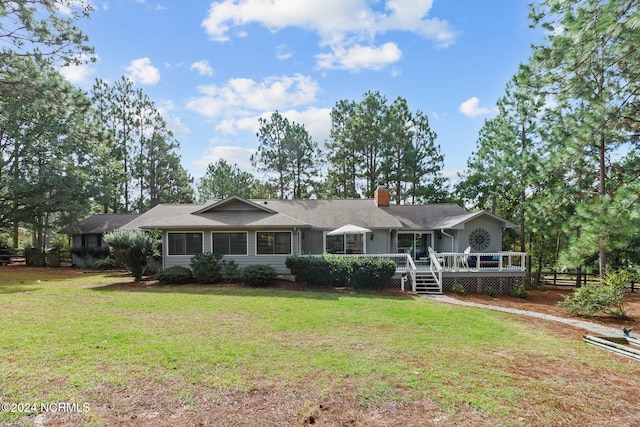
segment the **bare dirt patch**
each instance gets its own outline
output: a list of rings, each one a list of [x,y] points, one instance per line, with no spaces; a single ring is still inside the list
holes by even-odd
[[[453,413],[443,411],[436,402],[428,399],[383,402],[364,406],[350,394],[340,392],[329,394],[315,389],[306,384],[298,384],[294,393],[271,387],[256,387],[246,391],[200,388],[194,395],[178,397],[175,391],[183,388],[178,384],[157,384],[138,380],[121,387],[100,386],[88,399],[101,404],[92,405],[90,413],[45,413],[36,417],[36,425],[49,426],[73,426],[86,424],[91,419],[100,419],[103,425],[120,426],[160,427],[189,426],[279,427],[286,426],[338,426],[342,427],[361,426],[461,426],[465,427],[491,425],[487,417],[469,407],[463,407]]]

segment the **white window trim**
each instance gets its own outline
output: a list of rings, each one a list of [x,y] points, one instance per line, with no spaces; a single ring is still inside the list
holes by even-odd
[[[289,256],[293,255],[293,231],[289,230],[260,230],[255,232],[255,255],[258,256],[272,256],[270,257],[277,256]],[[258,254],[258,233],[289,233],[290,239],[290,252],[287,254]]]
[[[364,234],[363,241],[363,254],[367,254],[367,240],[370,239],[371,234],[375,235],[375,231],[370,232],[372,233],[362,233],[360,234]],[[323,231],[323,253],[328,253],[326,252],[327,240],[327,234],[331,231]],[[346,252],[346,240],[347,239],[343,240],[343,252]],[[341,254],[336,254],[339,255],[345,255],[345,253]],[[343,235],[344,238],[347,235]]]
[[[249,240],[248,238],[249,232],[245,230],[229,231],[225,231],[219,230],[211,232],[210,252],[214,254],[213,246],[214,242],[213,235],[223,233],[243,233],[247,235],[245,249],[245,254],[226,254],[222,257],[244,257],[249,256]]]
[[[204,232],[200,231],[197,231],[167,231],[165,234],[165,240],[164,238],[166,249],[166,257],[191,257],[196,254],[169,254],[169,242],[168,240],[169,234],[202,234],[202,253],[204,253],[205,246],[204,237]]]

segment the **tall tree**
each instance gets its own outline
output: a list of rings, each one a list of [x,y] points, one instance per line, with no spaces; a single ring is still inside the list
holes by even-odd
[[[519,251],[526,251],[526,208],[529,195],[540,180],[535,169],[538,146],[534,145],[538,139],[537,128],[544,98],[531,83],[531,74],[529,66],[521,66],[518,72],[506,85],[505,95],[497,101],[498,112],[497,116],[486,121],[479,134],[478,148],[469,159],[466,172],[457,185],[457,190],[462,197],[477,207],[489,210],[519,224]]]
[[[443,159],[439,146],[435,144],[436,134],[430,129],[428,118],[421,112],[411,113],[405,99],[400,96],[389,105],[386,98],[377,92],[367,92],[360,103],[344,100],[338,102],[331,113],[332,121],[331,140],[327,143],[329,163],[328,195],[340,197],[359,197],[358,186],[366,197],[371,197],[377,185],[382,182],[389,184],[396,203],[436,202],[448,199],[448,190],[446,180],[442,177]]]
[[[532,7],[532,22],[550,31],[546,44],[535,49],[533,59],[543,72],[538,76],[557,101],[558,116],[563,116],[565,125],[570,126],[567,133],[569,137],[554,149],[574,153],[574,158],[589,164],[593,172],[589,190],[584,188],[575,210],[585,213],[583,222],[573,224],[574,235],[568,252],[575,261],[592,256],[583,241],[590,241],[598,254],[600,275],[604,275],[607,267],[607,256],[612,248],[611,230],[596,226],[608,217],[617,217],[620,213],[616,204],[609,203],[625,187],[634,185],[640,173],[637,169],[627,175],[624,181],[613,179],[616,170],[622,167],[620,153],[637,151],[637,114],[640,104],[640,81],[639,77],[640,57],[637,47],[640,42],[639,21],[640,23],[639,0],[548,0],[535,3]],[[557,156],[557,169],[568,171],[573,165],[565,162],[569,156]]]
[[[182,166],[180,157],[175,151],[179,147],[177,142],[170,135],[164,132],[164,128],[160,128],[150,136],[145,157],[145,167],[142,177],[143,182],[148,183],[143,189],[139,203],[140,212],[146,210],[163,203],[193,203],[195,199],[194,190],[192,186],[193,179]]]
[[[364,179],[364,197],[372,197],[381,177],[381,165],[384,153],[388,152],[388,146],[391,135],[385,135],[388,127],[389,114],[386,97],[377,92],[365,92],[363,100],[355,106],[355,114],[352,125],[359,152],[362,157],[360,178]]]
[[[252,165],[258,170],[275,176],[275,183],[278,190],[278,198],[284,199],[290,196],[295,199],[309,196],[309,186],[317,172],[320,160],[317,146],[303,126],[295,122],[291,123],[277,111],[271,115],[270,120],[259,118],[260,127],[257,136],[260,142],[257,152],[251,158]]]
[[[326,144],[329,163],[327,186],[325,192],[327,197],[350,198],[359,197],[357,186],[358,168],[359,163],[358,156],[359,150],[351,119],[355,113],[355,101],[342,100],[337,102],[331,113],[331,124],[330,139]]]
[[[221,159],[214,163],[210,163],[207,167],[205,174],[201,179],[197,187],[199,201],[203,203],[213,199],[223,199],[235,195],[249,199],[255,197],[261,197],[253,193],[256,180],[252,174],[239,170],[237,165],[230,165],[225,159]]]
[[[103,125],[110,133],[112,142],[110,147],[113,158],[118,162],[119,166],[108,182],[116,187],[108,193],[114,195],[114,199],[104,203],[105,211],[122,212],[136,211],[141,212],[159,203],[193,201],[193,189],[189,190],[191,179],[179,162],[179,157],[175,151],[180,147],[155,105],[141,89],[135,89],[132,82],[124,76],[112,85],[97,79],[93,89],[93,99],[95,108]]]
[[[107,164],[99,123],[94,120],[87,97],[64,80],[60,74],[52,68],[32,60],[15,56],[11,58],[11,69],[22,73],[4,76],[11,84],[6,86],[16,90],[11,96],[0,96],[0,213],[0,228],[20,225],[29,226],[37,237],[36,245],[45,246],[49,231],[69,224],[87,213],[100,184],[96,165]]]

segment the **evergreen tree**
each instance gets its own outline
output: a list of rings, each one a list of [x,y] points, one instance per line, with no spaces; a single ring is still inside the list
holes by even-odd
[[[142,212],[159,203],[191,202],[195,198],[191,186],[192,179],[180,164],[180,159],[176,152],[179,146],[153,102],[139,89],[134,89],[132,82],[124,76],[111,86],[102,80],[97,80],[93,89],[94,106],[103,125],[111,134],[110,144],[111,156],[119,165],[106,182],[113,187],[106,193],[114,198],[103,202],[104,211],[123,212],[137,211]]]
[[[405,98],[399,97],[389,106],[385,97],[376,92],[367,92],[360,103],[343,100],[338,102],[332,111],[332,124],[331,139],[327,144],[329,164],[329,178],[327,182],[327,195],[338,197],[359,197],[358,185],[366,197],[371,197],[378,184],[383,182],[389,185],[396,203],[438,202],[449,199],[447,180],[442,176],[443,158],[439,148],[435,143],[436,135],[431,129],[426,115],[419,111],[414,114],[409,109]]]
[[[11,57],[11,69],[20,73],[4,76],[14,92],[9,96],[0,96],[0,213],[0,228],[13,227],[16,236],[19,224],[33,229],[37,246],[46,246],[49,233],[78,220],[88,213],[93,199],[100,185],[97,165],[107,165],[100,126],[93,118],[90,103],[85,94],[74,88],[54,69],[29,58]]]
[[[630,205],[613,203],[620,191],[627,196],[622,198],[628,201],[627,187],[634,187],[639,171],[635,162],[625,162],[626,153],[637,153],[637,114],[639,105],[640,85],[639,75],[640,57],[638,51],[640,14],[638,0],[610,0],[606,1],[586,0],[540,1],[532,6],[532,22],[550,31],[547,42],[535,50],[533,59],[542,72],[537,76],[557,102],[555,118],[561,116],[567,138],[550,149],[566,154],[554,156],[555,169],[566,172],[565,180],[578,196],[575,207],[580,219],[566,225],[573,231],[566,254],[567,260],[579,263],[597,253],[600,275],[606,274],[608,253],[616,247],[616,230],[600,226],[624,215],[618,209]],[[624,174],[616,174],[623,167],[637,168]],[[584,167],[580,173],[571,173],[576,164]]]
[[[199,202],[203,203],[213,199],[223,199],[234,195],[249,199],[261,196],[254,194],[256,181],[252,174],[238,170],[237,165],[230,165],[225,159],[221,159],[214,163],[210,163],[207,167],[205,174],[201,179],[197,187]]]
[[[278,193],[278,198],[283,199],[290,197],[296,199],[310,196],[309,187],[317,173],[319,164],[319,154],[317,146],[303,126],[296,123],[291,123],[277,111],[271,115],[270,120],[259,118],[260,128],[257,134],[260,144],[255,155],[251,157],[252,164],[259,171],[275,175],[275,183]]]

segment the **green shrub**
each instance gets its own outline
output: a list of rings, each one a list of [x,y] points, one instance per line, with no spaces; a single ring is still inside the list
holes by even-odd
[[[514,296],[525,299],[529,298],[530,294],[522,285],[517,285],[514,291]]]
[[[199,283],[206,284],[211,284],[219,282],[223,280],[222,271],[222,265],[221,260],[222,256],[220,254],[206,253],[201,254],[196,254],[191,258],[190,265],[194,277]]]
[[[395,273],[396,265],[392,260],[388,259],[357,257],[343,257],[331,255],[324,257],[302,256],[297,255],[287,258],[285,263],[298,282],[303,282],[314,285],[343,286],[355,289],[378,289],[384,287]]]
[[[624,318],[628,310],[625,306],[625,294],[626,288],[635,278],[634,274],[625,270],[607,273],[601,285],[588,284],[576,289],[572,295],[566,296],[564,300],[558,303],[559,306],[568,310],[572,315],[590,317],[599,312],[610,314],[620,318]]]
[[[353,268],[352,259],[355,258],[340,257],[331,255],[326,257],[328,272],[327,270],[326,276],[329,284],[335,287],[347,287],[351,286],[351,279]]]
[[[490,286],[486,288],[485,291],[486,294],[491,297],[495,297],[497,294],[496,290],[492,287],[491,288]]]
[[[0,249],[9,249],[13,247],[12,240],[10,236],[6,234],[2,233],[0,235]]]
[[[221,274],[223,282],[231,283],[235,282],[240,281],[242,276],[242,272],[240,268],[236,262],[232,260],[222,260],[221,265]]]
[[[190,283],[193,279],[192,273],[190,269],[183,266],[174,266],[163,270],[159,272],[155,275],[155,278],[164,284],[186,284]]]
[[[394,274],[396,270],[396,266],[395,262],[389,259],[379,258],[363,258],[357,257],[350,259],[351,263],[351,274],[349,282],[350,286],[354,289],[380,289],[387,285]]]
[[[109,256],[102,259],[97,260],[90,265],[90,268],[98,270],[109,270],[114,269],[121,268],[121,266],[114,257]]]
[[[312,285],[329,285],[333,284],[331,277],[329,272],[331,268],[328,261],[323,257],[294,255],[289,257],[285,260],[285,264],[295,278],[296,281],[306,283]]]
[[[466,293],[466,291],[463,286],[459,283],[455,283],[452,288],[452,292],[457,294],[460,295],[465,295]]]
[[[277,274],[275,270],[271,267],[267,265],[252,265],[245,267],[242,271],[242,281],[245,285],[253,287],[264,287],[269,285],[277,278]]]
[[[129,270],[137,281],[141,280],[143,274],[147,266],[148,259],[157,255],[157,241],[155,237],[149,233],[139,230],[115,230],[104,235],[104,239],[109,246],[118,263],[119,263]]]

